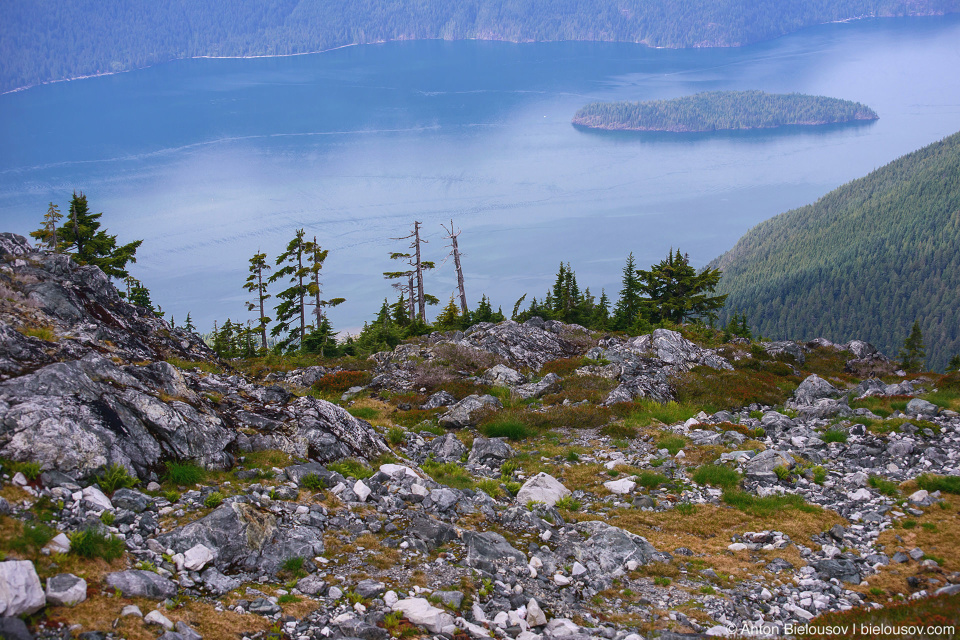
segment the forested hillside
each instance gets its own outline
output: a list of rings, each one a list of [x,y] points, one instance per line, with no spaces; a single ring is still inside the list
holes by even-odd
[[[825,337],[836,342],[857,338],[870,341],[886,353],[897,354],[915,320],[919,321],[927,348],[927,366],[941,370],[951,356],[960,351],[960,134],[956,134],[901,158],[824,196],[816,203],[777,216],[753,228],[727,253],[710,265],[724,271],[718,292],[729,294],[725,313],[745,312],[752,326],[765,336],[801,338]]]
[[[873,110],[857,102],[828,97],[799,94],[772,94],[754,90],[750,91],[713,91],[667,100],[657,100],[641,102],[597,102],[586,105],[575,114],[572,124],[590,128],[618,130],[685,132],[700,132],[770,128],[789,125],[817,125],[848,122],[858,120],[875,120],[878,116]]]
[[[810,25],[858,17],[939,14],[960,11],[960,0],[759,0],[745,4],[734,0],[529,0],[466,0],[452,3],[439,0],[262,0],[158,0],[149,3],[120,0],[3,0],[0,14],[0,91],[63,78],[135,68],[166,60],[203,55],[222,56],[289,54],[322,50],[342,45],[390,40],[432,38],[457,39],[473,38],[517,41],[584,40],[636,42],[661,47],[735,46],[776,37]]]

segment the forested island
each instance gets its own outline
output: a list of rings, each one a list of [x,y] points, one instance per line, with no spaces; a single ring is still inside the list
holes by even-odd
[[[757,0],[745,4],[736,0],[588,0],[533,0],[521,3],[498,0],[469,0],[453,3],[436,0],[269,0],[198,0],[194,2],[163,0],[148,3],[108,0],[4,0],[0,26],[0,92],[62,79],[140,68],[170,60],[202,56],[270,56],[322,51],[347,45],[402,40],[433,39],[455,40],[472,39],[529,42],[575,40],[637,43],[654,47],[734,47],[782,36],[810,25],[873,17],[940,15],[960,11],[960,0],[835,0],[831,2],[800,0]]]
[[[573,118],[573,125],[592,129],[660,132],[703,132],[773,128],[792,125],[817,125],[874,120],[879,118],[873,110],[860,103],[828,97],[799,94],[770,94],[756,90],[752,91],[723,91],[705,92],[673,99],[641,102],[594,102],[580,109]]]

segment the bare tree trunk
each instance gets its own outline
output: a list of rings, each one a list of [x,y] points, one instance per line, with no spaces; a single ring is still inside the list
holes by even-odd
[[[415,221],[414,235],[415,253],[415,264],[417,284],[417,298],[419,317],[421,322],[426,322],[425,301],[423,282],[423,272],[421,259],[419,229],[421,222]]]
[[[410,272],[409,276],[408,293],[409,291],[408,313],[411,323],[415,321],[415,293],[413,272]]]
[[[265,351],[267,350],[267,339],[264,302],[265,300],[262,275],[262,267],[258,267],[257,273],[258,283],[258,293],[260,312],[260,325],[262,349]]]
[[[301,244],[298,250],[298,271],[297,273],[300,290],[300,329],[301,327],[300,340],[302,346],[305,335],[305,298],[303,286],[303,266],[302,262],[303,248],[303,244],[301,240]]]
[[[455,234],[452,218],[451,225],[449,230],[442,226],[447,233],[446,238],[451,239],[451,245],[454,262],[457,275],[459,296],[462,315],[466,316],[468,313],[468,309],[465,291],[464,281],[461,264],[457,238],[461,232],[457,231]]]

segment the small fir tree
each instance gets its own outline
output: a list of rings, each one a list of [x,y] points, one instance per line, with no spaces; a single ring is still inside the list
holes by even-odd
[[[903,370],[909,372],[916,372],[921,370],[924,364],[925,356],[925,348],[921,331],[919,320],[915,320],[909,335],[905,340],[904,345],[899,354],[900,360],[900,365]]]
[[[264,279],[264,272],[271,269],[266,260],[267,255],[258,251],[249,261],[249,274],[242,288],[256,295],[256,302],[247,302],[248,311],[259,308],[259,316],[255,330],[260,334],[261,348],[264,352],[267,348],[267,327],[271,319],[265,315],[265,301],[271,297],[267,292],[268,283]]]
[[[116,235],[111,235],[100,229],[102,213],[94,214],[90,213],[86,197],[83,193],[74,192],[67,221],[59,231],[59,241],[64,251],[70,254],[76,262],[82,265],[95,265],[102,269],[106,275],[121,280],[129,275],[125,268],[128,263],[136,261],[135,253],[143,240],[138,240],[118,247]]]
[[[308,283],[310,273],[308,265],[304,264],[306,250],[305,233],[304,229],[298,229],[284,251],[276,260],[276,266],[285,265],[278,269],[268,278],[268,282],[272,283],[286,279],[290,286],[275,296],[281,302],[275,307],[276,315],[276,322],[269,335],[276,337],[287,334],[276,346],[282,351],[289,351],[300,345],[302,339],[306,333],[306,307],[305,300],[309,293]]]
[[[58,206],[50,201],[47,213],[44,215],[42,228],[30,233],[30,236],[46,243],[48,250],[59,253],[61,249],[57,231],[57,224],[63,218],[63,214],[59,210]]]

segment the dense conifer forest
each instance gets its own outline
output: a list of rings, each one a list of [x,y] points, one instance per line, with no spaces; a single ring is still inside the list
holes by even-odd
[[[678,132],[701,132],[771,128],[790,125],[818,125],[878,119],[877,113],[860,103],[828,97],[797,94],[771,94],[756,91],[721,91],[705,92],[673,99],[641,102],[597,102],[586,105],[575,114],[573,121],[575,125],[597,129]]]
[[[379,0],[266,0],[220,0],[133,2],[122,0],[4,0],[0,22],[0,91],[61,79],[138,68],[165,61],[196,56],[239,56],[292,54],[318,51],[351,44],[414,39],[484,39],[520,42],[571,40],[635,42],[656,47],[736,46],[777,37],[810,25],[873,16],[933,15],[960,11],[960,0],[759,0],[745,4],[731,0],[664,0],[611,2],[607,0],[534,0],[526,3],[501,0],[469,0],[454,3],[429,0],[386,2]]]
[[[755,330],[772,338],[812,338],[821,336],[837,342],[857,338],[869,341],[886,353],[896,353],[917,320],[926,344],[927,366],[941,370],[952,355],[960,352],[960,134],[956,134],[905,156],[824,196],[818,202],[777,216],[752,228],[733,249],[709,265],[724,272],[717,292],[728,294],[723,321],[735,310],[745,313]]]

